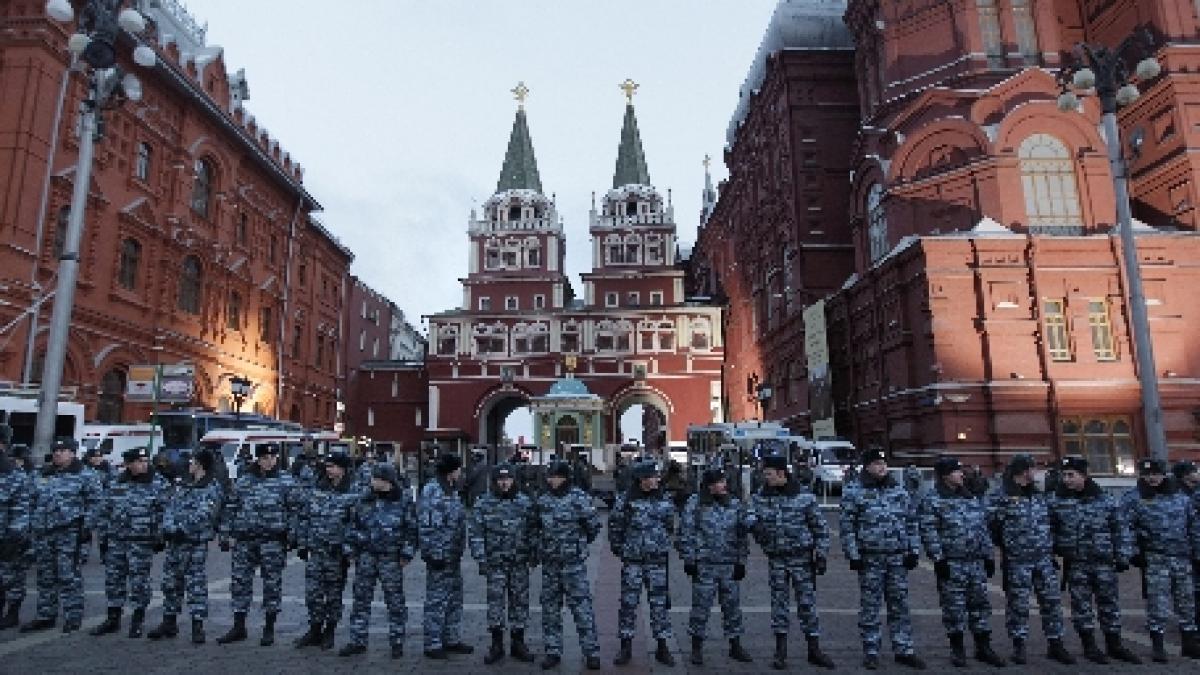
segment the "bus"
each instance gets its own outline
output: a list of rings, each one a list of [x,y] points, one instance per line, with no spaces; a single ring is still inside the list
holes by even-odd
[[[162,432],[148,423],[136,424],[109,424],[89,423],[84,425],[82,436],[81,445],[84,450],[100,449],[106,459],[115,465],[122,463],[122,455],[127,450],[140,447],[159,449],[162,445]]]
[[[196,409],[158,411],[152,415],[151,423],[156,425],[162,429],[162,446],[170,452],[189,451],[198,446],[202,437],[215,430],[256,428],[289,431],[300,433],[304,430],[300,424],[253,414],[245,414],[221,413]]]
[[[39,390],[35,387],[16,387],[0,390],[0,423],[8,424],[11,429],[11,444],[33,445],[39,400],[38,399]],[[83,434],[85,414],[84,404],[60,399],[57,405],[57,414],[54,437],[59,438],[70,437],[80,442]]]

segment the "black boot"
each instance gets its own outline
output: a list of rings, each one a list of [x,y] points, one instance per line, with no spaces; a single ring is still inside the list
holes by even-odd
[[[1004,659],[997,654],[992,648],[990,644],[990,634],[982,632],[973,634],[975,645],[975,660],[985,663],[994,667],[1004,667],[1006,663]]]
[[[521,662],[530,663],[534,661],[534,656],[529,650],[524,640],[524,629],[515,629],[511,631],[510,642],[510,655]]]
[[[787,668],[787,641],[788,637],[786,633],[781,634],[775,634],[775,650],[771,666],[775,670],[783,670]]]
[[[332,620],[325,625],[320,637],[320,648],[323,650],[331,650],[334,646],[337,622]]]
[[[1027,665],[1027,652],[1024,639],[1020,638],[1013,638],[1013,653],[1010,659],[1015,665]]]
[[[293,642],[294,647],[298,648],[302,648],[310,646],[316,646],[320,644],[323,636],[323,624],[319,622],[310,622],[307,632]]]
[[[365,645],[352,643],[348,643],[341,648],[336,654],[340,657],[347,657],[366,653],[367,649]]]
[[[19,632],[23,633],[47,630],[53,628],[56,624],[56,618],[41,618],[39,617],[20,626]]]
[[[1164,642],[1164,634],[1160,632],[1150,633],[1152,644],[1152,660],[1157,663],[1169,663]]]
[[[146,636],[152,640],[156,640],[166,638],[175,638],[178,634],[177,621],[175,615],[164,614],[159,625],[150,631]]]
[[[122,609],[118,607],[109,607],[107,610],[107,618],[100,624],[91,630],[89,634],[95,636],[101,636],[117,632],[120,628],[120,621],[122,613]]]
[[[193,644],[203,644],[207,641],[202,619],[192,619],[192,633],[191,640]]]
[[[676,664],[674,658],[668,646],[667,640],[660,637],[657,641],[657,645],[655,653],[655,659],[660,663],[669,667],[672,667]]]
[[[399,659],[403,658],[404,652],[403,643],[396,643],[391,645],[390,650],[390,654],[392,659]]]
[[[691,636],[691,650],[689,660],[693,665],[703,665],[703,638],[698,636]]]
[[[145,615],[145,609],[139,608],[133,611],[131,618],[128,634],[128,638],[140,638],[143,634],[143,627]]]
[[[555,668],[560,664],[562,658],[558,655],[552,654],[546,654],[540,665],[541,669],[548,670]]]
[[[1050,659],[1066,665],[1074,665],[1077,661],[1066,649],[1061,638],[1048,640],[1048,651],[1047,655]]]
[[[613,660],[614,665],[621,666],[627,665],[632,659],[632,638],[621,638],[619,650],[617,655]]]
[[[1181,639],[1182,643],[1181,652],[1181,656],[1194,659],[1200,659],[1200,632],[1194,631],[1181,631]]]
[[[453,643],[444,645],[444,650],[449,654],[456,654],[467,655],[473,653],[474,649],[472,646],[459,642]]]
[[[260,646],[273,646],[275,638],[275,625],[277,613],[273,612],[268,612],[265,616],[265,620],[261,639],[260,640]]]
[[[246,628],[246,614],[243,612],[234,613],[234,623],[227,633],[217,638],[216,642],[222,645],[246,640],[248,636]]]
[[[924,670],[928,667],[925,662],[914,653],[895,656],[894,660],[900,664],[916,670]]]
[[[1105,633],[1106,653],[1110,658],[1132,664],[1142,664],[1141,659],[1123,645],[1121,638],[1119,633]]]
[[[601,666],[599,657],[596,655],[590,655],[585,658],[585,665],[586,669],[591,670],[600,670]]]
[[[951,647],[951,663],[956,667],[965,667],[967,663],[964,637],[963,633],[950,633],[948,636]]]
[[[423,652],[425,657],[434,660],[447,660],[446,652],[444,648],[439,647],[434,649],[427,649]]]
[[[831,658],[824,653],[820,647],[818,636],[806,636],[808,651],[808,655],[807,659],[810,664],[823,668],[830,669],[834,669],[835,665]]]
[[[19,612],[21,603],[17,601],[13,601],[8,604],[6,612],[0,619],[0,630],[19,626]]]
[[[744,649],[738,637],[732,637],[729,642],[730,643],[729,656],[736,661],[744,663],[754,662],[752,658]]]
[[[497,628],[495,627],[490,629],[492,641],[488,651],[484,657],[484,663],[490,665],[499,661],[504,657],[503,628]]]
[[[65,634],[72,633],[81,629],[82,625],[82,618],[75,618],[71,619],[65,619],[62,631]]]
[[[1087,632],[1079,635],[1083,648],[1085,658],[1097,664],[1108,664],[1108,659],[1103,652],[1098,647],[1093,633]]]

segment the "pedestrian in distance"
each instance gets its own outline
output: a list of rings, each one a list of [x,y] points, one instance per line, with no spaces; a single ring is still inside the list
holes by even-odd
[[[788,641],[791,599],[794,593],[799,622],[807,643],[809,664],[832,670],[835,662],[821,650],[819,621],[816,608],[816,577],[826,574],[830,539],[829,529],[815,496],[801,487],[794,477],[788,474],[786,457],[771,454],[763,459],[762,477],[763,485],[752,498],[748,518],[754,536],[768,559],[768,575],[771,594],[771,628],[775,638],[775,652],[771,667],[780,671],[787,668]]]
[[[889,475],[886,459],[881,450],[869,449],[863,454],[863,469],[856,484],[844,488],[840,508],[840,533],[844,553],[852,570],[858,572],[860,591],[859,627],[863,645],[865,669],[874,670],[880,667],[881,630],[879,613],[886,600],[890,635],[896,662],[922,671],[927,667],[915,650],[908,596],[908,572],[914,570],[919,563],[920,539],[917,510],[907,491]]]
[[[461,461],[456,455],[445,454],[438,458],[436,466],[436,480],[430,481],[423,487],[418,505],[419,544],[422,558],[426,566],[426,594],[423,612],[424,653],[427,658],[438,660],[446,658],[447,654],[471,654],[474,648],[463,643],[461,639],[463,584],[461,561],[466,545],[466,511],[460,495]]]
[[[297,557],[305,561],[305,601],[309,622],[309,630],[293,643],[296,648],[318,646],[324,650],[333,649],[336,631],[343,609],[343,597],[348,574],[349,560],[344,551],[347,534],[362,494],[350,472],[352,461],[346,453],[334,453],[318,467],[322,474],[311,487],[304,492],[306,498],[300,509]]]

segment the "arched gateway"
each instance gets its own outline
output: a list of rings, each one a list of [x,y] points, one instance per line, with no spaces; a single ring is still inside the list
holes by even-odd
[[[626,107],[612,188],[589,213],[593,268],[582,275],[583,295],[577,299],[564,269],[565,237],[554,200],[544,195],[523,105],[518,108],[497,190],[469,220],[468,275],[462,279],[464,306],[429,317],[431,352],[428,357],[430,441],[496,445],[501,439],[504,419],[515,409],[529,405],[535,414],[535,443],[546,449],[577,442],[595,447],[620,442],[620,415],[634,404],[649,406],[655,412],[664,442],[683,442],[688,424],[713,422],[713,398],[719,397],[723,351],[720,307],[683,297],[683,272],[676,259],[677,241],[672,205],[651,185],[632,101]],[[553,405],[556,397],[578,397],[581,408],[564,412]]]

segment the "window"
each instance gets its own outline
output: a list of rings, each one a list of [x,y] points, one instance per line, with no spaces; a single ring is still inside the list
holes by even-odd
[[[527,250],[527,263],[528,267],[539,267],[541,264],[541,252],[540,248],[535,246]]]
[[[545,309],[545,295],[534,295],[533,300],[533,305],[534,309]]]
[[[694,350],[706,350],[710,349],[711,341],[711,325],[708,319],[694,319],[691,323],[691,348]]]
[[[443,327],[438,330],[437,354],[441,356],[454,356],[457,352],[458,332],[456,328],[450,327]]]
[[[260,329],[260,340],[267,343],[273,339],[272,330],[272,309],[268,306],[264,306],[260,308],[260,317],[259,321]]]
[[[235,229],[235,239],[237,244],[244,247],[247,243],[248,237],[248,216],[245,212],[239,214],[239,217]]]
[[[608,245],[608,255],[610,264],[621,264],[625,262],[624,257],[624,247],[619,243],[616,243]]]
[[[651,292],[649,297],[650,305],[654,306],[658,306],[663,304],[663,294],[660,290]]]
[[[886,214],[883,204],[884,192],[883,186],[877,183],[870,188],[867,199],[867,213],[870,261],[874,263],[884,256],[888,251],[888,232]]]
[[[297,275],[300,286],[306,285],[307,279],[307,263],[304,261],[299,261],[297,269]]]
[[[360,330],[359,346],[360,352],[365,352],[366,344],[366,340],[367,334],[365,329]]]
[[[1108,361],[1116,360],[1116,355],[1109,316],[1107,299],[1093,299],[1088,301],[1089,324],[1092,340],[1093,350],[1097,360]]]
[[[375,416],[374,411],[372,407],[367,407],[367,426],[372,427],[375,425]]]
[[[101,381],[99,395],[97,401],[97,422],[110,424],[120,423],[122,419],[126,387],[126,373],[118,368],[106,372]]]
[[[628,201],[626,204],[626,216],[633,216],[637,215],[638,211],[638,203],[635,201]]]
[[[137,153],[134,165],[134,174],[136,178],[144,182],[149,182],[152,164],[152,149],[150,145],[146,143],[139,143],[137,146]]]
[[[277,264],[278,248],[278,239],[276,235],[272,234],[269,239],[268,258],[271,264]]]
[[[617,293],[613,292],[605,293],[605,307],[617,307],[619,302],[619,297]]]
[[[137,240],[128,238],[122,241],[118,269],[118,282],[121,287],[127,290],[136,290],[137,284],[138,269],[140,264],[141,246]]]
[[[648,241],[645,250],[645,263],[649,265],[655,265],[663,263],[662,254],[662,244],[656,241]]]
[[[501,253],[502,262],[502,266],[509,269],[516,268],[518,267],[518,251],[513,249],[506,249]]]
[[[64,206],[58,210],[55,225],[55,234],[53,246],[53,257],[56,259],[61,259],[65,247],[67,232],[69,225],[70,210],[68,206]]]
[[[1122,416],[1113,417],[1098,415],[1084,415],[1084,416],[1060,418],[1062,450],[1063,454],[1081,455],[1089,461],[1089,474],[1116,474],[1133,475],[1135,450],[1130,418]]]
[[[574,323],[567,323],[562,325],[561,329],[560,344],[560,351],[564,353],[578,353],[580,344],[579,339],[579,326]]]
[[[191,207],[193,211],[203,218],[209,218],[212,194],[214,186],[214,171],[210,162],[204,159],[198,159],[194,167],[194,180],[191,198]]]
[[[301,326],[295,326],[293,333],[292,354],[293,358],[299,359],[303,340],[303,332]]]
[[[640,292],[627,292],[627,302],[628,306],[636,307],[640,306]]]
[[[418,427],[422,427],[423,421],[422,409],[418,407],[419,408],[415,408],[415,425]]]
[[[373,339],[372,352],[372,358],[379,358],[380,341],[378,337]]]
[[[227,328],[231,330],[240,330],[241,323],[242,301],[240,294],[235,291],[231,291],[228,296],[227,319]]]
[[[637,264],[640,257],[640,244],[636,243],[625,243],[625,263]]]
[[[478,298],[478,307],[479,311],[491,311],[491,298],[486,296]]]
[[[325,349],[325,337],[319,334],[316,338],[316,344],[314,366],[319,369],[323,365]]]
[[[495,245],[489,245],[485,252],[485,269],[498,269],[500,266],[500,249]]]
[[[517,296],[507,296],[505,300],[505,310],[515,310],[519,309],[519,300]]]
[[[518,205],[514,205],[509,207],[509,221],[516,221],[521,220],[522,216],[522,208]]]
[[[1027,222],[1030,231],[1063,234],[1079,234],[1083,224],[1072,157],[1067,147],[1058,139],[1047,134],[1038,133],[1030,136],[1022,142],[1018,153],[1025,199]]]
[[[188,256],[183,262],[178,290],[177,305],[178,309],[192,315],[199,315],[201,306],[202,270],[199,260],[194,256]]]
[[[1069,332],[1064,310],[1064,299],[1044,299],[1043,304],[1043,318],[1047,353],[1052,361],[1068,361],[1072,360]]]

